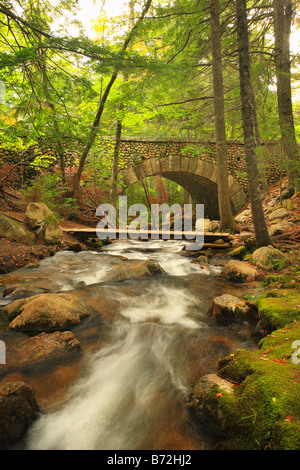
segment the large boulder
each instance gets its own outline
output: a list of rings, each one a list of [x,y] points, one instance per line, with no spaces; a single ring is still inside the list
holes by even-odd
[[[29,427],[38,415],[39,408],[35,398],[35,392],[32,386],[20,381],[15,382],[11,382],[0,385],[0,446],[5,446],[13,444],[23,437]]]
[[[54,359],[61,356],[68,355],[73,352],[82,350],[79,342],[72,332],[68,331],[57,331],[53,333],[42,333],[22,341],[19,345],[8,348],[7,355],[7,362],[12,367],[16,366],[19,368],[25,365],[30,365]]]
[[[24,299],[19,299],[4,307],[3,311],[10,323],[8,327],[9,330],[29,332],[46,332],[63,331],[68,330],[82,322],[86,318],[92,315],[92,311],[90,307],[68,294],[40,294]]]
[[[283,221],[282,222],[272,225],[269,230],[269,234],[271,237],[285,233],[286,231],[291,229],[295,227],[294,223]]]
[[[289,215],[289,211],[287,209],[283,208],[280,208],[276,210],[271,212],[268,216],[268,219],[271,221],[277,219],[283,219]]]
[[[3,214],[0,214],[0,236],[3,236],[17,242],[32,245],[35,240],[35,236],[26,229],[22,224],[7,216]]]
[[[266,270],[277,269],[281,269],[282,267],[289,266],[290,262],[287,256],[279,250],[270,245],[271,246],[267,246],[259,248],[253,252],[252,257],[254,264],[261,269]]]
[[[45,221],[48,217],[55,217],[53,213],[48,207],[47,205],[41,202],[33,202],[29,203],[26,209],[24,220],[24,222],[28,227],[32,229],[36,229],[43,225]]]
[[[128,265],[126,262],[125,265],[120,265],[117,270],[117,273],[114,273],[110,279],[111,280],[116,281],[134,278],[142,278],[154,275],[160,275],[165,274],[164,270],[160,266],[160,265],[149,260],[144,260],[146,261],[141,261],[133,264]]]
[[[221,273],[226,278],[235,282],[250,282],[256,279],[258,275],[258,271],[247,263],[242,261],[236,260],[229,260],[225,265]]]
[[[252,321],[257,319],[257,312],[253,305],[249,302],[229,294],[225,294],[214,298],[209,309],[209,314],[211,314],[216,321],[220,323],[227,323],[238,320],[243,321]]]
[[[208,224],[204,226],[204,232],[207,233],[214,233],[219,231],[220,225],[220,223],[221,222],[213,220],[215,221],[212,221]]]
[[[41,238],[48,244],[61,244],[63,235],[63,231],[58,222],[56,219],[48,218],[45,223],[41,226],[37,232],[37,235]]]
[[[204,232],[207,232],[210,225],[212,223],[210,219],[204,218],[203,220],[199,219],[200,220],[196,220],[195,227],[197,231],[201,231],[199,230],[202,229],[202,225],[204,229]]]
[[[24,219],[24,223],[30,228],[36,230],[39,237],[43,239],[46,243],[51,244],[60,244],[62,240],[63,232],[59,224],[59,222],[53,213],[48,207],[47,205],[41,202],[31,202],[27,207]]]

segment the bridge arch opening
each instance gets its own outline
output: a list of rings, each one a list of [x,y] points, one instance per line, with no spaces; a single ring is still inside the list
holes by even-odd
[[[120,184],[118,189],[119,194],[126,194],[126,190],[139,181],[143,181],[149,177],[160,176],[179,185],[190,194],[193,203],[204,204],[205,217],[214,220],[219,220],[219,214],[217,178],[217,172],[216,165],[210,162],[194,157],[186,157],[170,156],[159,158],[149,158],[145,161],[132,164],[120,172],[119,177]],[[248,198],[243,188],[237,180],[231,174],[229,177],[229,189],[231,205],[234,214],[240,210],[246,202]]]

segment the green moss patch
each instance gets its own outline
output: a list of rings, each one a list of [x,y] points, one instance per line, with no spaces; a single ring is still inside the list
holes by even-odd
[[[261,348],[258,352],[240,350],[224,359],[219,363],[219,375],[235,383],[234,396],[229,398],[224,393],[222,397],[215,398],[217,407],[221,406],[222,413],[227,413],[225,431],[224,435],[228,438],[232,445],[246,449],[282,449],[287,450],[300,448],[300,402],[297,398],[300,392],[299,375],[299,365],[294,364],[291,357],[293,350],[292,343],[298,336],[297,324],[293,324],[286,331],[279,331],[264,339],[260,344]],[[239,436],[238,443],[236,436]]]
[[[273,289],[260,296],[255,302],[261,322],[266,330],[269,331],[275,330],[295,321],[300,321],[300,292],[295,289]]]

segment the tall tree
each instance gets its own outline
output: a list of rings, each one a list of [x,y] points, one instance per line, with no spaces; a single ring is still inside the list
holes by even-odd
[[[240,87],[240,91],[242,107],[242,116],[246,161],[247,175],[249,191],[256,242],[258,246],[270,245],[270,238],[264,215],[260,192],[259,175],[257,165],[255,142],[253,113],[251,101],[252,94],[250,76],[249,44],[248,33],[248,25],[246,4],[246,0],[236,0],[237,33],[238,43],[239,65]]]
[[[123,125],[122,120],[122,116],[124,109],[124,104],[122,101],[119,106],[119,115],[117,116],[117,120],[115,138],[115,143],[113,155],[112,170],[111,180],[110,195],[110,199],[115,208],[117,204],[117,197],[118,193],[117,189],[118,181],[119,161],[120,143],[121,145],[122,129]],[[129,24],[129,28],[133,28],[134,8],[135,0],[130,0],[129,5],[130,15]],[[128,80],[128,75],[127,71],[124,75],[124,81],[127,82]]]
[[[86,159],[96,139],[98,130],[104,109],[106,101],[113,86],[119,74],[120,70],[120,66],[116,65],[109,81],[99,102],[99,104],[85,147],[81,155],[78,168],[75,177],[74,181],[73,194],[77,194],[76,193],[79,187],[80,183],[81,176],[83,171]],[[139,18],[138,19],[127,35],[124,41],[122,48],[122,52],[125,53],[137,30],[138,30],[151,6],[152,0],[146,0]]]
[[[280,126],[283,150],[286,157],[287,157],[288,187],[286,196],[289,197],[293,195],[296,189],[300,188],[300,157],[295,134],[295,130],[293,112],[291,86],[290,47],[290,40],[291,24],[293,12],[293,5],[291,0],[273,0],[274,25],[275,43],[275,59],[277,83],[277,96]]]
[[[217,158],[218,192],[218,199],[220,218],[220,230],[230,230],[239,231],[238,225],[235,220],[232,213],[229,195],[228,173],[227,156],[227,148],[225,124],[224,99],[224,92],[222,66],[221,37],[219,5],[219,0],[210,0],[211,27],[212,62],[213,80],[213,98],[214,104],[215,126]]]

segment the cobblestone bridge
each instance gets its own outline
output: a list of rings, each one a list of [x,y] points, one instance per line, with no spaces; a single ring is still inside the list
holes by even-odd
[[[217,170],[216,165],[216,144],[212,142],[171,140],[161,141],[150,139],[141,140],[130,138],[123,138],[120,147],[120,155],[119,194],[123,194],[131,185],[146,177],[160,175],[179,184],[188,191],[195,203],[203,203],[205,207],[205,216],[211,218],[218,218]],[[248,189],[246,175],[244,144],[238,141],[227,141],[228,158],[230,199],[234,213],[241,209],[248,199]],[[263,144],[263,154],[260,164],[263,165],[266,176],[269,183],[277,182],[281,175],[281,145],[277,141]],[[110,153],[114,143],[113,139],[104,138],[100,147],[100,153],[105,154]]]

